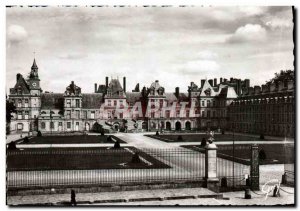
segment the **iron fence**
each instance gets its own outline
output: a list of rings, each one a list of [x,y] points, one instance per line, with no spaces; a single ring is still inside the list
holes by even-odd
[[[7,188],[14,188],[39,187],[46,187],[76,185],[94,185],[125,184],[134,183],[138,184],[158,182],[197,181],[202,180],[205,175],[205,155],[196,151],[182,148],[166,149],[138,149],[129,147],[119,149],[107,148],[95,148],[75,149],[65,148],[31,149],[17,150],[7,151]]]
[[[250,179],[250,174],[251,152],[251,145],[240,145],[236,146],[230,145],[218,145],[217,162],[217,175],[220,181],[219,184],[221,191],[229,191],[237,189],[241,189],[248,185],[246,178]]]

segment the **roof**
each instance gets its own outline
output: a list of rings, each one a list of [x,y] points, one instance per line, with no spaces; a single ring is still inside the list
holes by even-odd
[[[17,90],[20,89],[21,89],[23,94],[30,94],[30,88],[29,86],[21,74],[17,74],[17,81],[14,87],[14,89],[11,89],[11,94],[13,94],[17,93]]]
[[[233,87],[227,86],[229,87],[225,87],[221,88],[221,90],[219,94],[220,97],[227,98],[236,98],[238,97]]]
[[[140,101],[140,99],[142,96],[141,92],[127,92],[126,94],[126,98],[127,102],[131,104],[132,103],[134,104],[135,102]]]
[[[33,64],[31,68],[34,69],[38,69],[35,59],[34,58]]]
[[[63,93],[42,93],[41,96],[41,109],[59,109],[59,110],[63,108],[64,102],[64,98]]]
[[[102,103],[103,95],[102,93],[94,93],[90,94],[82,94],[82,108],[85,109],[100,109]]]
[[[118,79],[111,79],[110,83],[109,84],[108,88],[111,89],[111,92],[114,93],[118,91],[123,91],[122,87]]]

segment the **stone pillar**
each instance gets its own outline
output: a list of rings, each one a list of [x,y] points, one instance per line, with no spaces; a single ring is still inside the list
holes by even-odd
[[[258,145],[252,145],[251,150],[251,173],[250,171],[251,179],[251,189],[254,190],[259,190],[259,150]]]
[[[205,150],[205,183],[204,187],[214,191],[217,191],[218,189],[219,178],[217,176],[217,146],[213,143],[206,145]]]

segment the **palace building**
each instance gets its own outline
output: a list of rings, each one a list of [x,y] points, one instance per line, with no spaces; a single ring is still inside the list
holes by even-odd
[[[83,93],[80,87],[73,81],[68,85],[62,93],[55,93],[43,92],[40,86],[40,80],[38,74],[38,67],[34,59],[29,76],[26,80],[21,74],[17,74],[15,86],[10,89],[9,100],[15,104],[17,112],[13,116],[10,126],[10,131],[23,132],[30,132],[39,130],[43,133],[56,133],[80,131],[91,131],[96,123],[108,132],[118,131],[131,132],[147,131],[190,130],[201,130],[218,129],[225,130],[235,128],[240,131],[254,127],[244,123],[239,126],[235,121],[241,121],[245,117],[238,116],[233,108],[237,105],[242,105],[242,101],[251,95],[250,79],[243,80],[231,78],[229,80],[221,78],[218,84],[217,79],[208,80],[204,78],[199,85],[193,82],[187,87],[187,92],[181,92],[177,86],[173,92],[166,92],[164,87],[157,80],[151,83],[150,86],[144,86],[140,91],[140,84],[136,85],[135,89],[130,92],[126,90],[126,77],[123,77],[123,84],[117,79],[113,79],[105,78],[105,84],[95,85],[94,93]],[[257,129],[263,124],[257,121]],[[284,130],[292,130],[293,127],[287,128]],[[245,90],[249,90],[249,94],[245,94]],[[268,97],[272,103],[274,98]],[[290,91],[290,84],[286,90]],[[291,100],[290,95],[286,99]],[[280,103],[283,98],[279,97]],[[274,124],[278,121],[274,119]]]

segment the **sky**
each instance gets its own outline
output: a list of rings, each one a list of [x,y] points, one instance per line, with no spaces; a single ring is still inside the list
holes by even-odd
[[[122,79],[125,75],[127,79],[127,91],[131,91],[140,82],[140,89],[144,86],[149,87],[156,79],[169,92],[173,92],[176,87],[180,87],[180,92],[187,92],[190,82],[195,82],[199,87],[201,79],[220,78],[233,78],[250,79],[250,86],[261,85],[273,77],[275,72],[287,69],[294,69],[293,64],[293,20],[291,7],[216,7],[210,6],[176,7],[57,7],[14,7],[6,9],[6,92],[16,84],[16,74],[21,73],[25,78],[29,74],[34,56],[39,68],[39,75],[43,91],[57,92],[62,93],[72,80],[81,88],[83,93],[90,93],[94,91],[94,83],[105,84],[105,76]]]

